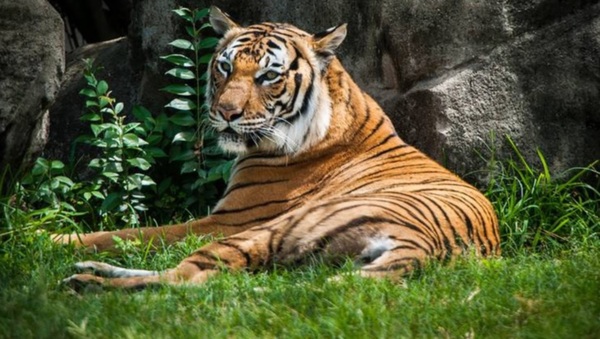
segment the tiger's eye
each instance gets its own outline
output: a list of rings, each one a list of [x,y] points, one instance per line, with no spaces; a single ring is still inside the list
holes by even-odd
[[[229,63],[225,62],[221,62],[219,65],[222,71],[229,73],[231,70],[231,65]]]
[[[278,73],[274,71],[269,71],[264,74],[264,78],[268,80],[273,80],[279,76],[279,73]]]

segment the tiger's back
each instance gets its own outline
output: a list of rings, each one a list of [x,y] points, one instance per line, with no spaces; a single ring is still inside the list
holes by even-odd
[[[210,216],[187,224],[144,230],[145,235],[160,235],[169,241],[179,240],[187,233],[224,233],[227,237],[199,249],[177,267],[162,274],[122,278],[115,269],[102,267],[117,278],[101,280],[104,284],[125,287],[155,283],[202,282],[223,264],[232,269],[259,268],[271,263],[294,263],[319,253],[332,258],[353,257],[360,265],[359,272],[366,276],[401,275],[428,260],[452,258],[470,247],[481,255],[499,254],[498,222],[492,206],[480,192],[399,138],[391,122],[378,105],[356,85],[334,55],[334,51],[346,35],[345,26],[338,26],[321,34],[311,35],[290,25],[268,23],[242,28],[217,9],[213,9],[210,16],[213,27],[225,34],[210,64],[210,77],[207,94],[212,126],[219,132],[221,148],[239,155],[226,191]],[[113,233],[91,236],[83,240],[84,245],[102,245]],[[96,275],[76,275],[68,281],[100,280]],[[118,235],[128,237],[132,234],[122,230]]]

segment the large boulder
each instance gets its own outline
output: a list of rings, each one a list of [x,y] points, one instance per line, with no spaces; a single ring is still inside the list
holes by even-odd
[[[173,52],[168,42],[185,34],[182,21],[170,12],[179,5],[191,8],[217,5],[242,24],[270,21],[290,22],[310,32],[318,32],[343,22],[349,23],[349,34],[339,53],[341,59],[360,86],[375,97],[392,118],[401,137],[462,175],[483,169],[492,149],[496,156],[503,157],[511,152],[502,141],[506,135],[511,136],[529,160],[535,162],[537,146],[541,149],[555,171],[586,164],[600,158],[600,44],[600,0],[439,0],[378,1],[256,0],[249,3],[231,0],[210,1],[206,0],[134,0],[132,23],[128,37],[130,51],[119,60],[129,60],[134,77],[124,77],[125,84],[134,79],[139,83],[133,83],[137,100],[157,113],[169,99],[157,90],[170,81],[164,74],[169,65],[157,57]]]
[[[53,102],[58,91],[64,68],[64,37],[62,20],[56,11],[44,0],[24,0],[22,1],[1,1],[0,7],[0,170],[10,163],[16,168],[25,160],[26,164],[40,152],[46,142],[48,131],[48,108]]]

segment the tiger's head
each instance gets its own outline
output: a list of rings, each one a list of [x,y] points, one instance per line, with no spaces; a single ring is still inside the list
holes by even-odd
[[[318,34],[309,34],[289,24],[267,23],[243,27],[235,23],[224,13],[213,5],[210,15],[210,22],[217,33],[223,35],[209,64],[209,76],[206,95],[211,125],[218,131],[220,146],[224,151],[240,155],[255,151],[291,155],[300,153],[323,139],[329,127],[331,116],[331,100],[325,87],[324,75],[337,47],[341,44],[346,35],[346,24],[337,26]]]

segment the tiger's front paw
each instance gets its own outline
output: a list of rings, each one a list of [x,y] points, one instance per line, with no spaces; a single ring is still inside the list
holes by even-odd
[[[92,291],[96,291],[101,290],[104,283],[104,278],[90,274],[75,274],[63,280],[62,279],[61,284],[70,288],[77,292]]]

